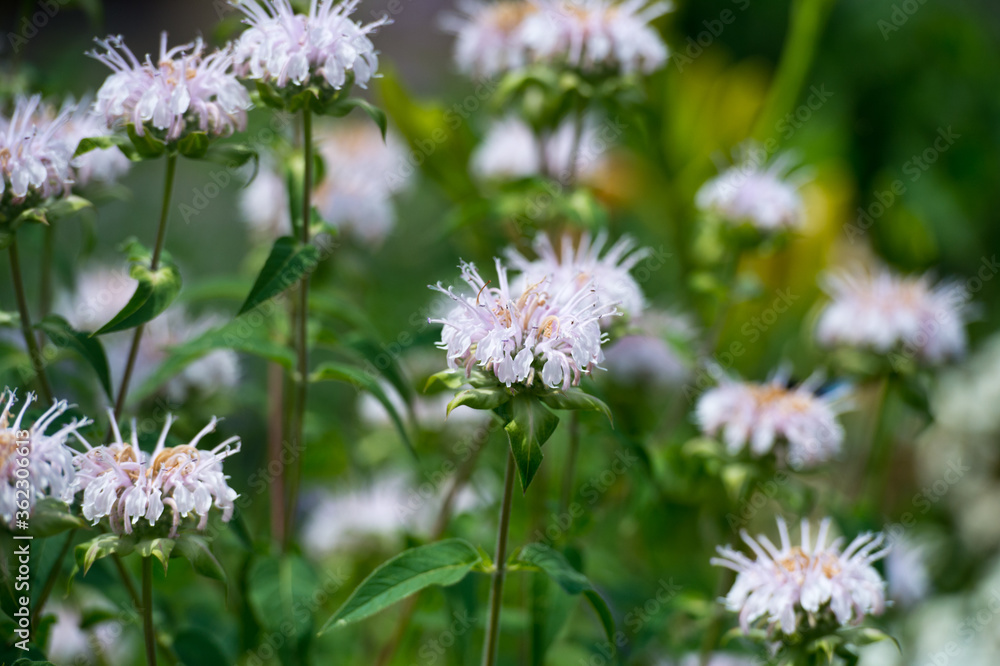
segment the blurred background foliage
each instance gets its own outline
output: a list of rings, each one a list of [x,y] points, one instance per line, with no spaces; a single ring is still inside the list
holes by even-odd
[[[639,277],[650,303],[689,316],[699,328],[710,304],[702,278],[713,251],[699,240],[693,193],[748,135],[774,144],[808,167],[809,232],[742,266],[747,297],[730,311],[715,350],[718,364],[749,379],[763,379],[782,362],[791,362],[799,379],[832,364],[813,344],[810,328],[821,294],[816,283],[825,270],[876,256],[898,268],[969,280],[1000,247],[1000,84],[1000,5],[992,0],[839,0],[832,4],[800,92],[772,126],[758,124],[789,25],[788,0],[680,0],[674,12],[657,21],[675,56],[665,69],[646,79],[643,105],[620,116],[625,132],[596,188],[613,238],[629,232],[668,259]],[[718,459],[691,444],[690,395],[616,387],[600,379],[587,388],[610,401],[617,417],[613,430],[597,416],[581,419],[584,436],[575,496],[586,511],[557,536],[609,600],[627,637],[626,663],[649,664],[696,649],[715,618],[719,571],[707,565],[713,545],[737,540],[725,515],[738,511],[739,488],[774,479],[773,470],[720,468]],[[366,0],[357,14],[364,18],[390,11],[394,22],[376,35],[386,74],[366,95],[389,112],[391,129],[406,137],[422,166],[412,186],[397,198],[397,226],[376,251],[344,241],[315,282],[364,312],[385,352],[405,358],[416,390],[444,358],[432,348],[440,329],[425,323],[434,299],[426,284],[456,279],[459,257],[485,265],[508,242],[525,249],[531,240],[509,224],[455,214],[482,196],[467,174],[467,158],[495,108],[450,64],[451,40],[437,25],[450,0]],[[229,585],[201,585],[184,561],[172,566],[169,587],[159,578],[160,619],[174,631],[188,627],[209,635],[228,662],[255,663],[252,651],[268,638],[269,610],[242,597],[252,551],[266,549],[267,501],[254,486],[265,463],[265,387],[263,362],[246,358],[239,392],[172,408],[186,416],[177,427],[193,429],[210,414],[227,414],[225,430],[242,434],[245,453],[226,462],[234,488],[251,498],[236,529],[223,530]],[[10,34],[21,35],[39,3],[10,0],[1,9],[0,99],[24,89],[57,97],[96,90],[107,71],[83,54],[96,34],[123,33],[137,53],[156,52],[161,29],[175,42],[201,36],[223,41],[236,31],[235,15],[224,3],[201,0],[158,2],[55,0],[60,10],[16,50]],[[311,394],[306,482],[310,489],[353,489],[387,473],[407,473],[412,487],[440,481],[440,470],[469,441],[468,426],[415,426],[416,463],[390,427],[374,427],[358,420],[359,394],[344,385],[325,385]],[[824,472],[783,484],[745,524],[770,532],[779,502],[787,511],[808,514],[817,506],[836,515],[845,529],[881,528],[907,510],[922,480],[918,435],[927,431],[925,415],[899,398],[883,425],[897,441],[892,489],[874,504],[852,501],[843,481],[861,473],[869,428],[870,388],[861,386],[857,410],[844,416],[849,438],[844,460]],[[181,266],[190,307],[234,315],[265,255],[252,245],[235,204],[241,188],[235,181],[185,221],[176,207],[193,202],[218,166],[184,161],[178,175],[168,247]],[[127,194],[102,201],[97,211],[60,225],[57,258],[61,288],[68,290],[77,267],[92,262],[120,262],[115,248],[128,237],[152,234],[149,202],[160,196],[162,163],[138,163],[124,182]],[[554,592],[532,613],[533,577],[513,575],[505,617],[504,663],[532,663],[527,635],[547,642],[572,612],[548,656],[551,664],[604,663],[599,626],[586,607],[574,611]],[[474,631],[458,632],[455,646],[436,657],[427,646],[446,631],[462,607],[481,619],[484,579],[468,579],[457,587],[424,595],[397,663],[469,663],[481,642]],[[308,572],[319,583],[334,581],[316,616],[323,619],[378,562],[428,535],[414,527],[335,550]],[[396,610],[359,625],[303,642],[287,663],[370,663],[393,626]],[[558,522],[559,477],[566,435],[562,428],[549,444],[537,487],[515,503],[512,541],[519,545]],[[494,430],[472,481],[477,503],[453,520],[447,531],[490,549],[496,497],[506,444]],[[1000,539],[973,546],[961,539],[945,543],[931,573],[940,594],[972,589],[996,557]],[[999,280],[987,278],[973,295],[977,314],[968,328],[974,351],[1000,326]],[[755,336],[746,325],[765,315],[782,289],[793,295],[791,310]],[[944,501],[919,518],[932,531],[954,533],[958,519]],[[113,588],[111,574],[99,568],[75,585],[78,594]],[[249,138],[268,122],[267,109],[253,112]],[[24,234],[24,256],[38,251],[42,234]],[[0,310],[14,309],[7,280],[0,282]],[[996,455],[989,452],[983,474],[997,483]],[[906,189],[887,206],[884,199],[897,179]],[[102,398],[96,391],[80,405],[94,414]],[[941,132],[957,137],[942,151],[933,148]],[[444,114],[462,109],[460,127],[449,127]],[[853,234],[864,212],[875,218],[871,227]],[[625,473],[609,473],[615,460],[628,460]],[[902,608],[890,610],[888,622],[903,622]],[[149,400],[141,409],[147,415],[164,406]],[[934,151],[934,162],[919,166],[927,150]],[[910,652],[902,663],[924,663]],[[726,357],[736,343],[746,352]],[[692,347],[709,334],[703,327]]]

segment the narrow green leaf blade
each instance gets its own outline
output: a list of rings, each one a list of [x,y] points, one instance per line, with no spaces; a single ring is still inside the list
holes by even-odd
[[[368,617],[401,600],[431,585],[449,586],[461,581],[481,558],[473,546],[460,539],[448,539],[410,549],[382,564],[365,579],[342,606],[326,623],[319,633],[323,633],[333,627],[341,627]]]
[[[319,259],[318,249],[312,245],[302,245],[290,237],[283,237],[276,240],[268,257],[251,290],[237,314],[241,315],[283,292],[294,285],[317,266]]]
[[[174,265],[166,263],[155,271],[143,265],[137,264],[131,269],[131,275],[138,283],[135,291],[129,302],[113,319],[93,335],[100,335],[135,328],[150,321],[165,311],[178,295],[182,284],[180,273]]]
[[[447,416],[458,406],[465,406],[481,410],[492,410],[510,401],[512,397],[510,391],[502,386],[487,388],[473,388],[459,392],[447,406]]]
[[[75,351],[93,368],[101,385],[108,397],[112,398],[112,390],[107,357],[101,341],[87,333],[77,331],[62,317],[58,315],[49,315],[34,327],[43,331],[51,342],[58,347]]]
[[[598,411],[605,415],[613,424],[612,414],[608,405],[599,399],[577,388],[571,388],[566,391],[555,391],[541,395],[541,400],[549,407],[553,409]]]

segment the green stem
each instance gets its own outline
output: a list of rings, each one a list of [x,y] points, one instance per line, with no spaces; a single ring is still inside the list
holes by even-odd
[[[762,108],[758,116],[753,135],[759,141],[772,136],[781,116],[792,109],[811,66],[820,34],[835,0],[795,0],[792,6],[789,30],[774,79]]]
[[[45,369],[34,332],[25,294],[18,248],[18,243],[16,235],[14,235],[9,246],[9,252],[12,275],[12,282],[20,316],[22,331],[32,366],[39,385],[39,390],[48,405],[53,402],[53,393]]]
[[[177,157],[176,153],[170,153],[167,157],[164,190],[156,239],[149,269],[154,273],[158,268],[165,240],[169,207],[175,176]],[[137,327],[134,332],[126,365],[119,389],[114,409],[114,416],[116,421],[120,418],[123,411],[142,336],[145,328],[144,324]]]
[[[142,608],[146,661],[148,666],[156,666],[156,641],[152,617],[152,557],[143,557],[142,562]]]
[[[61,570],[64,559],[72,544],[76,530],[72,529],[68,533],[65,540],[47,577],[44,585],[34,605],[31,621],[32,626],[37,626],[37,621],[40,616],[45,604],[53,589],[56,581]]]
[[[515,468],[513,453],[508,451],[505,475],[505,483],[498,528],[497,546],[494,560],[495,568],[491,584],[489,614],[482,661],[482,666],[492,666],[496,665],[500,628],[500,619],[502,607],[502,594],[504,585],[506,552],[514,482]]]
[[[286,479],[288,490],[288,505],[286,509],[286,521],[284,537],[284,546],[287,551],[292,534],[295,511],[301,478],[301,459],[304,454],[304,426],[308,393],[308,313],[309,277],[307,273],[301,280],[298,291],[299,301],[296,320],[297,371],[293,421],[293,440],[296,444],[297,455],[291,467],[292,471],[290,478]],[[304,174],[302,204],[301,241],[304,246],[310,242],[311,194],[313,183],[313,165],[312,120],[310,110],[306,107],[303,111],[303,140]]]
[[[571,501],[575,476],[575,471],[579,448],[580,438],[580,432],[579,416],[577,411],[572,411],[568,428],[568,442],[567,459],[563,469],[563,476],[559,508],[560,516],[567,512]]]

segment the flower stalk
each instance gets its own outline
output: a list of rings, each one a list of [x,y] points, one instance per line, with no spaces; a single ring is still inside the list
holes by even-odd
[[[152,615],[152,557],[143,557],[142,562],[142,609],[145,647],[146,661],[148,666],[156,666],[156,643]]]
[[[17,240],[16,235],[12,237],[8,250],[10,258],[13,285],[21,322],[22,332],[33,369],[43,398],[50,405],[53,401],[53,393],[38,346],[34,331],[25,293]]]
[[[489,614],[482,660],[482,666],[494,666],[496,662],[498,647],[502,606],[502,595],[506,570],[505,563],[506,558],[507,544],[515,471],[514,455],[508,450],[505,474],[504,491],[499,519],[497,543],[494,561],[495,568],[493,575],[490,593]]]

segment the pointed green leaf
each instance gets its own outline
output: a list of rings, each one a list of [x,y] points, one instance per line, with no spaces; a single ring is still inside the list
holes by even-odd
[[[512,397],[509,389],[501,386],[489,388],[474,388],[461,391],[449,403],[447,407],[447,416],[457,407],[466,406],[481,410],[492,410],[510,401]]]
[[[178,141],[177,146],[178,152],[182,155],[190,159],[200,159],[204,158],[208,150],[210,141],[207,133],[199,131],[188,133]]]
[[[601,595],[595,590],[588,590],[583,592],[583,596],[588,602],[596,613],[605,633],[606,639],[612,643],[615,639],[615,623],[614,618],[607,604]]]
[[[88,541],[78,544],[74,551],[77,569],[83,570],[85,576],[97,560],[114,554],[125,555],[131,552],[134,546],[134,541],[127,537],[123,537],[113,534],[102,534]]]
[[[168,560],[175,544],[174,539],[164,538],[156,538],[139,542],[136,546],[136,552],[144,558],[150,557],[154,557],[159,560],[164,569],[165,575],[167,571]]]
[[[445,387],[453,390],[457,389],[467,382],[464,371],[456,369],[447,369],[434,374],[429,377],[422,391],[426,392],[434,386],[439,383]]]
[[[460,539],[449,539],[410,549],[382,564],[365,579],[335,614],[325,624],[319,633],[364,619],[405,598],[431,585],[450,586],[462,580],[480,559],[478,552],[472,545]]]
[[[194,569],[202,575],[226,583],[227,577],[225,570],[219,561],[210,550],[207,540],[201,536],[190,534],[182,534],[173,541],[175,541],[172,553],[174,557],[181,556],[190,561]]]
[[[541,447],[553,434],[559,422],[559,418],[535,397],[527,394],[518,394],[504,407],[510,409],[511,420],[504,426],[509,438],[511,448],[518,470],[523,492],[527,489],[541,464],[542,454]]]
[[[385,112],[364,99],[351,97],[338,102],[328,113],[335,116],[342,116],[346,115],[355,108],[359,108],[363,110],[379,128],[384,141],[387,133],[387,118]]]
[[[322,363],[310,376],[309,380],[313,382],[324,381],[339,381],[348,383],[360,390],[366,391],[379,401],[387,411],[402,439],[404,444],[415,458],[416,453],[405,426],[396,406],[375,377],[360,368],[335,362]]]
[[[108,397],[112,398],[112,389],[107,358],[102,343],[96,338],[87,333],[76,331],[63,317],[56,315],[49,315],[34,327],[44,332],[50,341],[58,347],[72,350],[78,353],[94,370],[103,389]]]
[[[134,264],[129,274],[138,282],[136,290],[128,303],[113,319],[93,335],[100,335],[134,328],[150,321],[165,311],[177,296],[182,285],[180,273],[172,263],[166,261],[154,272],[146,265]]]
[[[599,411],[607,417],[609,421],[613,423],[612,415],[609,406],[599,399],[577,388],[571,388],[566,391],[555,391],[541,395],[541,400],[549,407],[553,409],[570,410],[582,410]]]
[[[155,159],[164,154],[166,147],[164,143],[155,138],[146,128],[141,136],[137,131],[135,125],[130,123],[126,128],[128,137],[135,149],[137,157],[141,159]]]
[[[308,633],[312,625],[312,615],[302,610],[310,607],[319,583],[312,569],[302,558],[295,555],[279,556],[260,556],[253,561],[247,573],[247,600],[257,622],[267,631],[281,631],[283,635],[290,632],[297,639]]]
[[[303,245],[290,237],[283,237],[276,240],[271,252],[246,299],[237,314],[243,314],[283,292],[296,284],[316,267],[319,261],[318,249],[313,245]]]
[[[71,195],[54,200],[45,206],[45,217],[47,221],[51,223],[70,216],[82,210],[89,208],[93,208],[93,204],[88,200],[82,197],[75,195]]]

